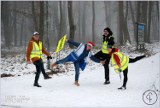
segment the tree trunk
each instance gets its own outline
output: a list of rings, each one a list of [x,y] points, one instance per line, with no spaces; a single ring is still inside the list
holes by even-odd
[[[92,15],[93,13],[92,18],[93,18],[92,21],[92,40],[94,44],[95,42],[95,8],[94,1],[92,1]]]
[[[136,17],[136,23],[140,22],[140,14],[141,12],[140,12],[141,1],[137,1],[137,10],[136,10],[137,12],[136,12],[136,15],[137,17]],[[137,27],[136,27],[135,31],[136,30],[136,41],[138,45],[138,31],[137,31]],[[136,26],[138,26],[136,25]]]
[[[123,16],[124,29],[123,28],[124,32],[124,36],[126,39],[125,44],[128,39],[129,43],[131,43],[130,37],[128,29],[128,24],[127,20],[128,14],[128,2],[126,0],[127,4],[126,13],[126,17],[124,17],[124,11],[123,14],[122,18]],[[123,6],[123,8],[124,8],[124,7]]]
[[[147,6],[148,8],[147,4],[148,5],[147,1],[142,1],[142,5],[141,10],[142,8],[141,16],[142,14],[141,19],[142,23],[143,23],[147,24],[145,25],[144,34],[144,41],[146,42],[150,42],[150,38],[148,32],[147,34],[148,26],[148,21],[147,23],[148,17],[151,17],[147,15],[148,11],[148,10]]]
[[[69,32],[70,36],[69,34],[70,37],[70,40],[74,41],[72,40],[74,40],[75,28],[73,16],[72,7],[72,1],[68,1],[68,14],[69,24],[69,28],[70,34]],[[70,44],[70,48],[73,48],[72,44],[71,46]]]
[[[60,0],[57,4],[56,6],[55,4],[53,15],[54,13],[54,18],[53,22],[54,28],[53,27],[55,34],[55,36],[58,36],[56,38],[58,41],[59,37],[60,23],[60,21],[58,13],[60,9],[59,8],[60,4]],[[57,44],[59,42],[54,42]]]
[[[59,32],[58,41],[65,33],[66,22],[65,11],[65,1],[60,1],[59,5],[60,7],[59,6],[60,10],[60,25]]]
[[[136,23],[134,15],[133,7],[131,1],[129,1],[129,3],[131,14],[133,26],[134,32],[135,41],[136,39]]]
[[[119,13],[118,17],[119,15],[119,39],[120,45],[123,45],[123,38],[124,40],[123,33],[123,29],[122,24],[123,26],[122,19],[123,19],[122,16],[123,11],[122,7],[123,9],[121,1],[119,1],[119,7],[118,5],[119,9],[117,10],[119,10],[118,14]]]
[[[77,32],[78,36],[78,40],[82,41],[81,26],[81,1],[77,1],[79,2],[78,7],[78,27],[79,25],[78,30],[78,34]]]
[[[149,2],[149,7],[148,20],[148,28],[147,33],[148,31],[147,35],[148,33],[148,38],[146,38],[146,40],[147,42],[151,42],[150,39],[151,41],[150,37],[151,25],[152,12],[152,7],[153,3],[151,2]]]
[[[112,1],[104,1],[105,9],[105,13],[106,23],[106,27],[111,27],[111,17],[109,16],[111,16],[110,12],[111,14],[110,10],[111,12],[110,7],[111,9],[110,2]]]
[[[23,37],[23,33],[24,23],[24,17],[22,16],[21,28],[19,29],[21,29],[20,32],[20,46],[22,46]]]
[[[82,35],[83,41],[85,41],[86,29],[86,2],[89,2],[87,1],[82,3],[84,4],[82,5],[83,7],[83,11],[82,14],[83,12],[82,19]]]
[[[6,1],[2,1],[1,3],[2,9],[1,7],[2,11],[1,9],[2,14],[1,15],[3,26],[4,30],[3,28],[4,32],[5,46],[8,48],[10,48],[12,40],[11,42],[11,35],[9,31],[11,31],[10,24],[10,4],[9,3],[11,2]]]
[[[40,1],[40,16],[39,20],[40,18],[39,22],[40,20],[39,24],[39,28],[40,38],[43,42],[44,29],[44,1]]]
[[[46,15],[45,19],[46,23],[46,34],[47,42],[46,40],[47,44],[47,51],[50,52],[50,45],[48,31],[49,33],[48,24],[48,16],[49,18],[48,13],[48,1],[45,1],[46,6],[45,7],[46,13],[45,11]],[[50,60],[47,60],[47,69],[50,69]]]
[[[14,19],[13,23],[15,24],[13,24],[14,28],[13,26],[14,30],[14,40],[13,38],[14,42],[14,46],[17,46],[18,41],[17,38],[17,14],[18,13],[14,12]],[[15,1],[14,4],[14,9],[16,10],[17,5]]]
[[[130,1],[126,1],[126,10],[125,19],[127,22],[128,14],[128,2]]]
[[[157,27],[158,25],[158,31],[157,35],[158,33],[157,40],[160,41],[159,39],[160,35],[160,30],[159,32],[160,28],[160,18],[159,14],[160,16],[159,11],[159,2],[157,0],[156,3],[157,13],[158,17],[157,15],[158,19],[157,25],[158,23]]]
[[[123,8],[124,10],[123,1],[119,1],[119,23],[120,27],[119,25],[120,29],[119,27],[121,33],[122,32],[121,34],[120,32],[121,36],[120,39],[122,38],[122,40],[120,40],[120,41],[120,45],[121,43],[122,45],[126,43],[127,39],[129,42],[130,43],[131,43],[130,39],[127,25],[127,21],[125,20],[124,15]],[[121,30],[122,30],[123,31],[121,31]]]
[[[35,10],[34,0],[33,2],[32,0],[32,11],[33,21],[34,29],[33,27],[34,31],[38,31],[38,30],[37,17],[36,19],[37,16]]]

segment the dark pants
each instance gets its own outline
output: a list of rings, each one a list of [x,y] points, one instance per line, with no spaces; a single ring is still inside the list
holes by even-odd
[[[128,78],[127,73],[128,75],[128,66],[123,72],[124,78],[123,82],[123,86],[126,87],[126,85]],[[131,58],[129,58],[129,63],[133,63],[145,57],[145,55],[141,56],[139,56],[133,59]]]
[[[101,51],[98,52],[94,55],[97,59],[102,60],[106,60],[105,64],[103,65],[104,67],[105,73],[105,77],[106,81],[109,81],[109,66],[110,58],[111,58],[109,54],[106,54]]]
[[[39,78],[41,70],[44,77],[48,75],[46,74],[44,69],[43,62],[40,60],[38,60],[34,62],[34,64],[36,67],[36,72],[37,70],[35,78],[35,83],[38,83]]]

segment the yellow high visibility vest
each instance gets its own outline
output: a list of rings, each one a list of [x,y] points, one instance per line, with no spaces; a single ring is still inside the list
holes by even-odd
[[[101,51],[106,54],[110,54],[109,53],[107,49],[108,41],[106,41],[102,42],[102,44]],[[109,40],[111,37],[113,36],[109,36]]]
[[[31,59],[35,57],[37,57],[41,59],[42,59],[42,43],[43,42],[39,41],[39,45],[35,42],[33,42],[33,46],[30,56]]]
[[[119,67],[115,61],[113,54],[115,54],[119,57],[121,65],[121,68],[120,68],[123,72],[128,66],[129,62],[129,58],[121,53],[120,52],[116,52],[112,54],[111,61],[112,59],[112,64],[116,73],[119,73],[118,68],[119,70]]]

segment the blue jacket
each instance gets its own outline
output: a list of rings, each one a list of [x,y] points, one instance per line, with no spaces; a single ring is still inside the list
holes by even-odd
[[[72,62],[77,63],[75,62],[79,63],[80,67],[82,71],[85,69],[86,65],[85,59],[87,56],[91,57],[89,58],[95,62],[100,63],[100,60],[94,57],[90,52],[90,50],[88,51],[86,50],[87,44],[84,44],[84,49],[82,53],[78,56],[77,55],[75,52],[75,50],[70,53],[68,57],[69,57],[69,58]],[[74,46],[78,47],[83,44],[79,43],[68,40],[67,42],[70,44],[74,45]]]

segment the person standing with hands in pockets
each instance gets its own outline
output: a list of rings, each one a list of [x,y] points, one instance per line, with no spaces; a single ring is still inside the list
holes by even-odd
[[[30,58],[31,59],[36,68],[36,72],[37,70],[33,86],[40,87],[41,87],[38,83],[39,78],[40,74],[41,70],[44,77],[44,79],[48,79],[52,78],[48,76],[45,72],[45,71],[42,58],[42,54],[43,52],[46,56],[47,54],[47,59],[50,60],[48,59],[52,59],[51,55],[46,51],[42,43],[39,39],[39,34],[38,32],[34,32],[32,37],[31,38],[30,42],[29,42],[26,55],[28,65],[29,64],[31,64]]]

